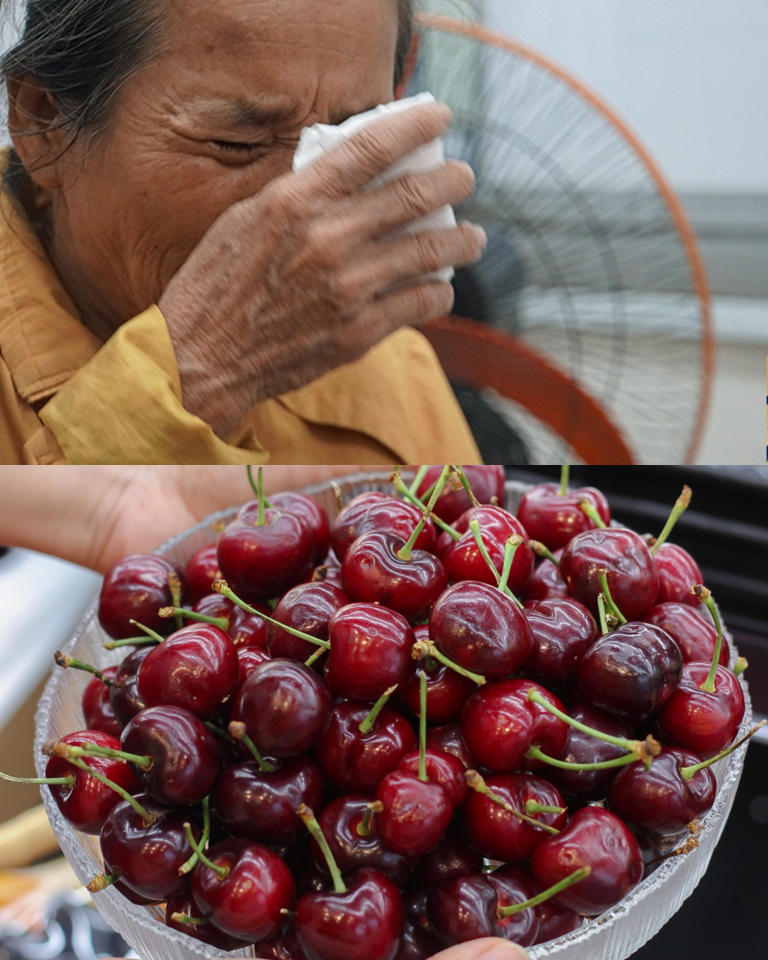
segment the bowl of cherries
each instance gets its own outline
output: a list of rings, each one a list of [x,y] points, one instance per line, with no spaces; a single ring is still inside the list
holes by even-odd
[[[372,474],[266,498],[254,477],[254,501],[209,519],[145,556],[126,557],[107,571],[99,598],[57,660],[37,713],[36,760],[46,807],[61,847],[102,913],[145,960],[233,955],[298,960],[425,960],[448,946],[489,935],[525,945],[531,956],[619,960],[635,952],[679,907],[704,873],[733,801],[750,732],[751,710],[740,661],[694,559],[667,539],[691,495],[686,487],[659,536],[640,535],[612,521],[609,504],[597,489],[572,490],[565,467],[561,483],[530,487],[505,481],[503,467],[423,466],[415,476]]]

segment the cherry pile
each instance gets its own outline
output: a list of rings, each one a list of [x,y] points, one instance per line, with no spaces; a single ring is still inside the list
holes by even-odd
[[[409,488],[395,472],[392,493],[364,493],[343,506],[333,523],[307,495],[285,492],[266,501],[261,485],[214,545],[198,551],[182,571],[158,556],[127,556],[105,575],[98,614],[111,648],[130,650],[120,665],[101,671],[58,653],[59,666],[94,672],[82,698],[86,729],[47,744],[49,787],[64,816],[80,831],[100,836],[105,871],[89,887],[95,893],[111,884],[136,904],[164,903],[167,925],[225,951],[255,943],[258,957],[288,960],[421,960],[456,942],[497,935],[527,946],[561,936],[612,907],[664,859],[695,848],[698,821],[713,804],[717,786],[709,765],[732,745],[745,711],[738,662],[733,670],[715,606],[693,558],[665,540],[691,496],[687,487],[657,541],[612,524],[609,505],[597,489],[568,490],[568,478],[531,489],[514,517],[503,508],[503,467],[423,467]]]

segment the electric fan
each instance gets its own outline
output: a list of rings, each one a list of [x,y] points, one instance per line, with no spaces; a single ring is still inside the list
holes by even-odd
[[[407,94],[429,89],[453,108],[455,121],[446,141],[447,154],[470,162],[477,175],[477,190],[457,214],[483,224],[490,242],[482,262],[457,273],[455,317],[433,322],[425,329],[455,389],[486,461],[512,463],[676,463],[693,461],[706,417],[714,356],[709,292],[695,237],[677,198],[641,144],[602,101],[573,77],[532,50],[474,24],[439,16],[421,15]]]

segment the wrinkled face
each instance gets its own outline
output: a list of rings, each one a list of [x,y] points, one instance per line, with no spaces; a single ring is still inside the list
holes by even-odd
[[[100,328],[118,325],[158,300],[168,282],[217,217],[233,204],[256,194],[273,179],[289,171],[302,127],[318,122],[333,123],[392,99],[398,0],[198,0],[169,0],[162,47],[156,58],[127,83],[117,99],[105,132],[90,140],[86,130],[60,162],[59,185],[54,191],[52,256],[67,288],[90,321]]]

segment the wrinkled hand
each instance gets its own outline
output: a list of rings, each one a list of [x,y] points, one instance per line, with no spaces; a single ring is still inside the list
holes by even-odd
[[[450,161],[434,172],[408,175],[375,190],[364,190],[371,180],[409,152],[445,133],[451,115],[445,106],[430,103],[380,119],[303,170],[279,177],[254,197],[234,205],[217,220],[166,289],[159,302],[174,343],[186,409],[206,420],[221,437],[232,431],[255,403],[303,386],[338,366],[355,361],[400,327],[419,324],[450,311],[453,301],[452,285],[426,277],[441,268],[477,261],[487,241],[481,229],[465,223],[453,229],[393,237],[403,226],[447,204],[458,204],[470,194],[475,179],[468,165]]]

